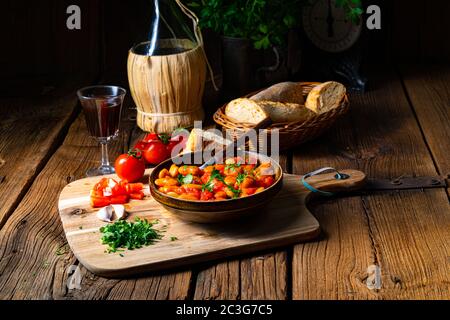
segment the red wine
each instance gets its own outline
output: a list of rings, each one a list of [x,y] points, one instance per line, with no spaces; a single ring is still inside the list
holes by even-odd
[[[149,42],[145,42],[137,45],[132,49],[133,53],[140,55],[162,56],[165,55],[178,54],[189,50],[191,49],[180,47],[182,46],[164,47],[160,47],[158,46],[151,50],[151,46]]]
[[[104,97],[98,97],[98,100],[87,100],[83,101],[83,108],[88,129],[91,136],[101,138],[111,137],[117,135],[119,129],[121,110],[121,102],[110,102],[101,99]]]

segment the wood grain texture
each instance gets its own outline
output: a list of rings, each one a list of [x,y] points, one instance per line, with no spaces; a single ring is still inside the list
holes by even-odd
[[[450,155],[449,157],[450,144],[450,66],[446,65],[429,65],[416,66],[412,65],[405,65],[400,67],[401,75],[412,106],[416,114],[423,133],[438,168],[439,174],[450,177]]]
[[[449,278],[448,242],[450,218],[450,209],[444,190],[429,190],[381,193],[368,196],[334,200],[316,206],[314,212],[322,227],[323,241],[294,246],[292,273],[293,299],[426,299],[448,298]],[[293,172],[299,174],[319,167],[331,165],[337,168],[352,167],[365,171],[369,177],[395,178],[401,175],[436,175],[436,169],[421,135],[420,130],[403,91],[400,80],[393,73],[381,72],[371,72],[372,90],[364,95],[352,95],[351,100],[351,110],[347,117],[325,137],[306,146],[294,154]],[[378,290],[370,290],[366,285],[367,269],[371,264],[381,267],[382,288]]]
[[[74,84],[64,85],[48,95],[31,98],[22,98],[18,99],[4,98],[0,100],[0,174],[3,178],[0,183],[0,228],[2,227],[25,193],[56,147],[63,139],[67,129],[77,112],[77,101],[73,90]]]
[[[187,271],[171,275],[160,275],[138,279],[120,280],[111,280],[95,276],[80,265],[71,253],[64,235],[57,208],[58,194],[67,183],[82,177],[87,169],[96,164],[100,156],[100,149],[88,136],[83,116],[81,114],[72,125],[61,147],[57,150],[37,177],[24,198],[0,232],[0,299],[112,299],[135,295],[151,298],[163,298],[170,297],[184,299],[188,296],[191,272]],[[73,265],[78,266],[81,277],[81,289],[67,289],[67,284],[69,268]],[[130,139],[126,131],[120,140],[111,146],[110,154],[111,158],[123,150]],[[124,123],[125,128],[132,128],[135,122]],[[128,97],[126,108],[131,105]],[[137,287],[139,283],[147,286]]]
[[[165,209],[149,195],[147,183],[145,188],[146,198],[142,200],[133,200],[124,206],[129,214],[128,220],[132,221],[136,217],[159,221],[155,228],[164,231],[164,237],[154,244],[135,250],[112,254],[105,253],[106,247],[99,242],[101,236],[99,229],[106,224],[96,217],[97,209],[90,208],[89,195],[90,191],[99,178],[93,177],[77,180],[66,186],[60,194],[58,206],[66,237],[73,252],[83,265],[96,274],[111,277],[126,277],[136,274],[159,270],[167,270],[256,251],[265,250],[312,239],[319,233],[319,224],[309,213],[305,204],[310,191],[300,185],[300,177],[286,174],[283,179],[283,188],[266,207],[248,219],[217,224],[200,224],[183,221]],[[309,178],[309,183],[317,189],[338,191],[358,188],[362,186],[365,180],[365,174],[354,170],[343,170],[342,172],[350,177],[344,180],[336,180],[333,173],[322,174]],[[265,283],[265,278],[260,288],[276,287],[274,282]],[[264,265],[258,259],[253,268],[260,268]],[[275,261],[270,260],[263,263],[276,265]],[[146,180],[152,169],[148,169],[144,178]],[[259,285],[254,281],[250,281],[247,285]],[[178,237],[176,241],[170,241],[172,236]]]

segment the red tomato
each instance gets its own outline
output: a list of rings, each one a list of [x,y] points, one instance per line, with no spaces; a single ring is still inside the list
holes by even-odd
[[[256,191],[257,188],[242,188],[242,193],[248,195],[253,195]]]
[[[147,143],[157,140],[159,140],[159,138],[157,134],[155,133],[149,133],[144,136],[144,138],[140,141],[146,143]]]
[[[127,195],[114,195],[116,196],[111,196],[110,201],[111,204],[124,204],[128,202],[129,198],[129,196]]]
[[[205,190],[201,192],[200,200],[201,200],[205,201],[210,200],[214,198],[214,194],[211,192],[207,190]]]
[[[149,143],[148,144],[147,148],[144,150],[143,154],[146,162],[150,164],[156,165],[170,157],[170,153],[167,149],[165,144],[162,143],[164,142],[157,140],[159,141],[153,141]]]
[[[216,179],[215,179],[211,182],[213,182],[213,192],[215,193],[224,189],[225,186],[223,182],[219,181]]]
[[[147,147],[148,143],[143,141],[139,141],[134,145],[134,149],[139,149],[142,153]]]
[[[275,181],[273,177],[271,176],[262,176],[259,181],[259,185],[265,188],[267,188],[271,186]]]
[[[110,197],[101,197],[91,196],[90,201],[91,206],[95,208],[100,207],[108,206],[111,202],[109,198]]]
[[[141,151],[133,149],[127,154],[123,154],[118,157],[115,162],[115,169],[116,173],[120,178],[128,181],[129,182],[133,182],[138,180],[142,178],[144,174],[145,168],[145,164],[142,158]]]
[[[210,173],[206,173],[206,172],[201,176],[200,180],[201,179],[202,184],[206,184],[209,181],[210,177]]]
[[[131,199],[142,200],[144,197],[144,193],[141,191],[137,193],[133,193],[129,194],[129,195]]]
[[[133,193],[137,193],[143,190],[144,186],[144,184],[142,183],[128,183],[126,186],[127,191],[129,194]]]
[[[124,195],[128,194],[125,184],[121,182],[117,184],[112,188],[111,187],[111,192],[112,196],[120,195]]]

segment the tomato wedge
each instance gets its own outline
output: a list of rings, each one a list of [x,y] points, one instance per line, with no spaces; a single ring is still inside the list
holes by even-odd
[[[133,193],[129,194],[130,198],[130,199],[141,200],[143,199],[145,195],[144,194],[143,192],[139,192],[137,193]]]
[[[110,200],[111,202],[111,204],[123,204],[128,203],[129,199],[129,195],[117,195],[115,196],[111,196]]]
[[[91,196],[90,201],[90,205],[95,208],[108,206],[109,205],[111,204],[111,199],[110,201],[109,197],[101,197]]]

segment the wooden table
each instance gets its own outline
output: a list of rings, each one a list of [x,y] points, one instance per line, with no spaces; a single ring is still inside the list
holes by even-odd
[[[77,106],[74,90],[85,83],[69,83],[40,98],[0,99],[0,299],[427,299],[450,298],[450,221],[449,190],[445,188],[421,189],[365,193],[313,203],[312,210],[322,226],[322,236],[316,241],[225,261],[213,262],[174,272],[158,273],[132,279],[108,279],[95,276],[80,265],[69,249],[61,227],[56,205],[59,192],[69,182],[82,177],[88,167],[93,166],[99,160],[99,148],[87,135],[83,115]],[[365,94],[351,96],[351,112],[321,138],[282,155],[282,165],[287,172],[301,174],[320,167],[353,168],[365,171],[369,177],[393,179],[402,176],[440,176],[448,179],[450,171],[450,67],[430,65],[401,67],[397,70],[377,68],[370,74],[371,90]],[[125,150],[139,133],[132,119],[126,118],[122,137],[111,148],[111,157]],[[371,290],[366,286],[367,268],[372,265],[381,267],[382,288]],[[66,282],[72,265],[78,266],[81,273],[81,289],[67,289]],[[129,97],[125,106],[132,107]]]

